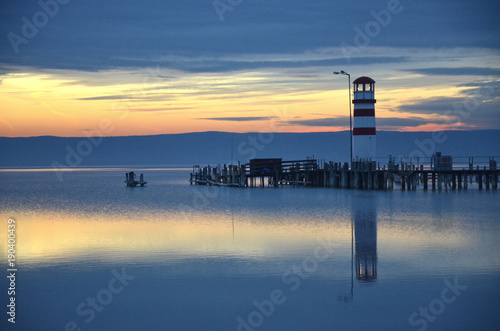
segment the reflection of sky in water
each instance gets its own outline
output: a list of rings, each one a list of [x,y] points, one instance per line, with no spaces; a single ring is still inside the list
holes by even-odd
[[[155,171],[144,171],[149,187],[132,189],[124,187],[124,171],[89,171],[65,173],[61,184],[52,172],[2,172],[0,218],[14,217],[17,221],[17,257],[26,292],[18,295],[28,301],[22,307],[35,318],[24,317],[25,322],[38,320],[43,329],[62,328],[68,320],[83,321],[74,311],[78,303],[104,286],[111,276],[110,269],[125,267],[139,279],[120,295],[91,325],[81,324],[88,329],[146,329],[160,329],[168,324],[173,329],[236,329],[236,317],[251,313],[253,300],[263,300],[275,288],[283,289],[290,299],[258,329],[319,329],[368,327],[385,329],[393,325],[403,329],[415,329],[407,323],[410,314],[439,295],[444,280],[456,277],[468,282],[467,299],[457,302],[431,326],[459,325],[465,318],[471,326],[482,315],[485,328],[491,326],[487,309],[479,310],[485,302],[498,305],[498,300],[491,295],[500,288],[494,280],[500,270],[498,213],[499,205],[497,192],[378,192],[304,188],[261,189],[208,188],[187,185],[187,171]],[[302,281],[298,291],[291,291],[281,277],[294,266],[313,256],[316,248],[326,245],[333,253]],[[50,321],[46,315],[45,300],[60,308],[62,312]],[[135,310],[141,314],[137,319],[122,312]],[[376,325],[369,324],[369,316],[378,316]],[[351,293],[351,264],[355,275]],[[165,306],[172,310],[171,315],[160,311]],[[6,255],[6,245],[1,245],[0,254]],[[142,302],[143,306],[137,306],[132,302]],[[359,315],[364,308],[367,315]]]

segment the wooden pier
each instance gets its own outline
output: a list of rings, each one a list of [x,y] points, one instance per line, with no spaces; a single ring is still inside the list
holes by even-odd
[[[272,187],[295,186],[323,187],[357,189],[390,190],[396,189],[409,190],[415,190],[419,187],[425,189],[439,190],[443,189],[458,190],[468,189],[469,185],[476,183],[479,190],[497,190],[500,172],[493,157],[488,157],[489,165],[482,165],[474,164],[474,158],[469,158],[468,164],[451,165],[451,157],[443,157],[439,154],[434,156],[427,162],[420,160],[412,160],[408,162],[402,159],[396,162],[396,158],[389,157],[386,165],[381,166],[379,162],[371,161],[365,161],[353,162],[351,167],[346,163],[325,162],[321,160],[313,159],[286,161],[279,159],[252,159],[248,164],[228,165],[201,168],[196,165],[190,175],[190,183],[197,185],[210,185],[240,187]]]

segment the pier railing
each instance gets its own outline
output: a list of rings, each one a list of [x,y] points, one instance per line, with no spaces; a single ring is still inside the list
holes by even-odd
[[[384,169],[395,170],[393,169],[404,170],[436,170],[440,169],[453,170],[493,170],[497,169],[497,160],[500,160],[500,156],[467,156],[451,157],[450,162],[439,162],[442,161],[446,161],[447,159],[432,157],[404,157],[400,156],[394,157],[390,156],[388,157],[377,157],[369,160],[371,160],[376,163],[376,168],[380,170]]]

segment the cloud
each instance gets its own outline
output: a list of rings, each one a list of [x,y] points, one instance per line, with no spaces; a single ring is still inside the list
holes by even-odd
[[[500,97],[500,81],[491,81],[485,82],[479,81],[481,82],[474,82],[466,84],[461,84],[457,86],[462,87],[469,87],[471,88],[461,91],[461,94],[468,97],[475,97],[479,98],[484,101],[492,101]]]
[[[470,87],[467,89],[462,90],[456,97],[435,97],[410,101],[410,103],[402,105],[392,111],[401,112],[408,112],[424,114],[444,114],[449,111],[463,107],[468,104],[477,104],[479,109],[481,105],[490,104],[500,109],[500,81],[494,81],[482,82],[474,82],[463,84],[459,84],[458,87]]]
[[[396,117],[382,118],[376,118],[376,123],[377,127],[415,127],[423,125],[432,123],[433,124],[444,124],[449,123],[445,120],[441,119],[430,119],[432,120],[417,117],[401,118]]]
[[[252,54],[304,54],[320,49],[337,47],[337,58],[347,64],[340,47],[342,43],[356,45],[356,28],[364,31],[368,23],[376,21],[371,13],[387,9],[387,0],[361,0],[356,2],[323,0],[311,1],[279,1],[255,0],[246,2],[225,13],[224,22],[220,21],[211,1],[187,0],[153,0],[142,3],[132,0],[123,0],[119,3],[88,0],[83,2],[72,1],[60,6],[57,14],[24,43],[18,45],[19,52],[15,53],[7,35],[12,32],[22,37],[23,17],[32,18],[34,14],[42,10],[37,1],[11,1],[2,6],[0,33],[5,38],[0,38],[0,63],[43,68],[72,69],[94,71],[120,67],[151,67],[156,59],[168,56],[177,56],[181,61],[164,63],[170,67],[193,72],[219,72],[276,67],[319,66],[337,64],[333,60],[272,63],[216,61],[196,64],[190,61],[200,57],[218,59],[228,55],[237,56]],[[367,47],[362,47],[360,55],[369,53],[369,47],[404,48],[474,48],[499,49],[498,34],[499,25],[496,13],[500,12],[500,4],[495,1],[446,0],[432,3],[401,1],[401,13],[393,15],[388,25],[381,27],[380,33],[371,36]],[[361,58],[353,64],[366,64]],[[398,59],[397,53],[390,56]]]
[[[477,67],[467,67],[449,68],[442,67],[438,68],[430,68],[408,69],[402,71],[428,75],[453,76],[500,76],[500,69],[493,68]]]
[[[10,68],[0,66],[0,76],[2,76],[14,71],[16,70],[12,68]]]
[[[403,112],[423,114],[437,114],[442,115],[446,113],[447,111],[452,110],[454,105],[458,104],[464,100],[464,98],[458,97],[434,97],[416,101],[414,103],[402,105],[393,110],[399,112]]]
[[[349,118],[347,117],[333,117],[329,118],[310,119],[304,120],[295,120],[287,121],[288,124],[299,125],[303,126],[316,127],[330,127],[345,126],[349,126]]]
[[[484,128],[498,128],[500,125],[500,81],[494,81],[490,82],[473,82],[459,85],[462,87],[471,87],[460,92],[459,96],[453,97],[434,97],[421,100],[417,100],[410,104],[405,104],[393,110],[396,112],[402,112],[416,114],[435,115],[447,118],[448,122],[462,123],[471,127]],[[440,120],[431,120],[432,123],[440,123]]]
[[[301,61],[287,60],[265,61],[230,61],[208,60],[197,63],[192,63],[186,62],[174,64],[175,63],[167,63],[166,66],[171,67],[188,72],[199,73],[213,73],[231,71],[236,71],[279,68],[291,69],[296,68],[325,67],[333,67],[345,64],[345,58],[336,58],[317,60],[305,60]],[[401,56],[399,57],[354,57],[350,60],[352,66],[362,65],[399,63],[407,61],[409,59]]]
[[[259,121],[270,120],[276,118],[275,116],[268,116],[264,117],[227,117],[207,118],[199,118],[200,120],[204,120],[223,121],[235,121],[239,122],[254,121]]]
[[[61,86],[70,86],[87,85],[88,83],[88,81],[84,80],[80,80],[76,81],[73,81],[65,82],[58,84]]]
[[[116,111],[121,111],[140,112],[154,112],[173,111],[180,111],[191,110],[194,108],[186,107],[164,107],[160,108],[141,108],[121,109],[111,109],[109,110]]]
[[[141,59],[127,59],[107,58],[96,60],[91,57],[86,58],[76,63],[71,64],[66,61],[54,61],[54,58],[47,59],[39,58],[21,57],[17,62],[22,65],[48,69],[67,69],[83,71],[96,72],[124,68],[150,68],[157,66],[187,73],[220,73],[238,71],[244,71],[268,69],[289,69],[323,67],[333,67],[347,64],[345,57],[333,57],[325,59],[283,60],[279,59],[280,55],[276,55],[276,60],[263,61],[245,60],[246,55],[242,54],[239,60],[223,60],[215,58],[211,56],[201,59],[200,58],[192,59],[188,57],[171,60],[160,60],[148,57]],[[405,56],[354,56],[350,58],[350,66],[361,66],[379,64],[394,64],[408,62],[409,58]],[[162,78],[170,80],[177,78],[172,76],[165,76]],[[313,78],[314,76],[308,75],[304,75],[299,78]],[[163,76],[154,75],[155,79],[159,79]],[[55,55],[56,58],[62,55]]]
[[[444,116],[454,119],[459,122],[468,121],[474,119],[486,119],[495,122],[500,120],[500,105],[498,101],[490,100],[482,100],[478,98],[465,98],[457,97],[455,98],[430,98],[412,104],[400,106],[396,110],[396,112],[405,112],[415,114],[430,114]]]
[[[431,123],[442,124],[446,123],[446,121],[441,119],[435,120],[430,120],[422,118],[416,117],[405,118],[389,117],[388,118],[376,117],[376,123],[377,127],[382,127],[386,128],[391,127],[406,127],[404,126],[416,127],[422,125]],[[349,127],[349,117],[334,117],[332,118],[324,118],[308,120],[294,120],[286,122],[290,124],[313,127],[340,127],[338,126]]]
[[[87,101],[102,100],[124,100],[133,98],[129,95],[109,95],[107,96],[88,97],[82,98],[78,98],[77,100]]]

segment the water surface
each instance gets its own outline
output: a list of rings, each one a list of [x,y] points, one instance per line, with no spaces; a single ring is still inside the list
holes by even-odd
[[[149,185],[143,188],[126,188],[123,182],[126,169],[90,169],[64,173],[60,183],[53,171],[0,171],[0,219],[4,222],[2,238],[6,238],[7,219],[15,218],[17,227],[17,330],[63,330],[72,323],[84,330],[319,330],[364,329],[376,330],[467,329],[497,330],[498,325],[500,258],[499,195],[494,191],[401,192],[361,191],[314,188],[247,189],[192,186],[188,183],[189,171],[174,169],[142,170]],[[7,245],[1,244],[0,253],[6,257]],[[7,267],[5,257],[0,265],[5,274]],[[89,304],[87,298],[96,298],[96,307]],[[0,325],[9,327],[4,316]],[[8,285],[4,278],[1,284],[6,289]]]

